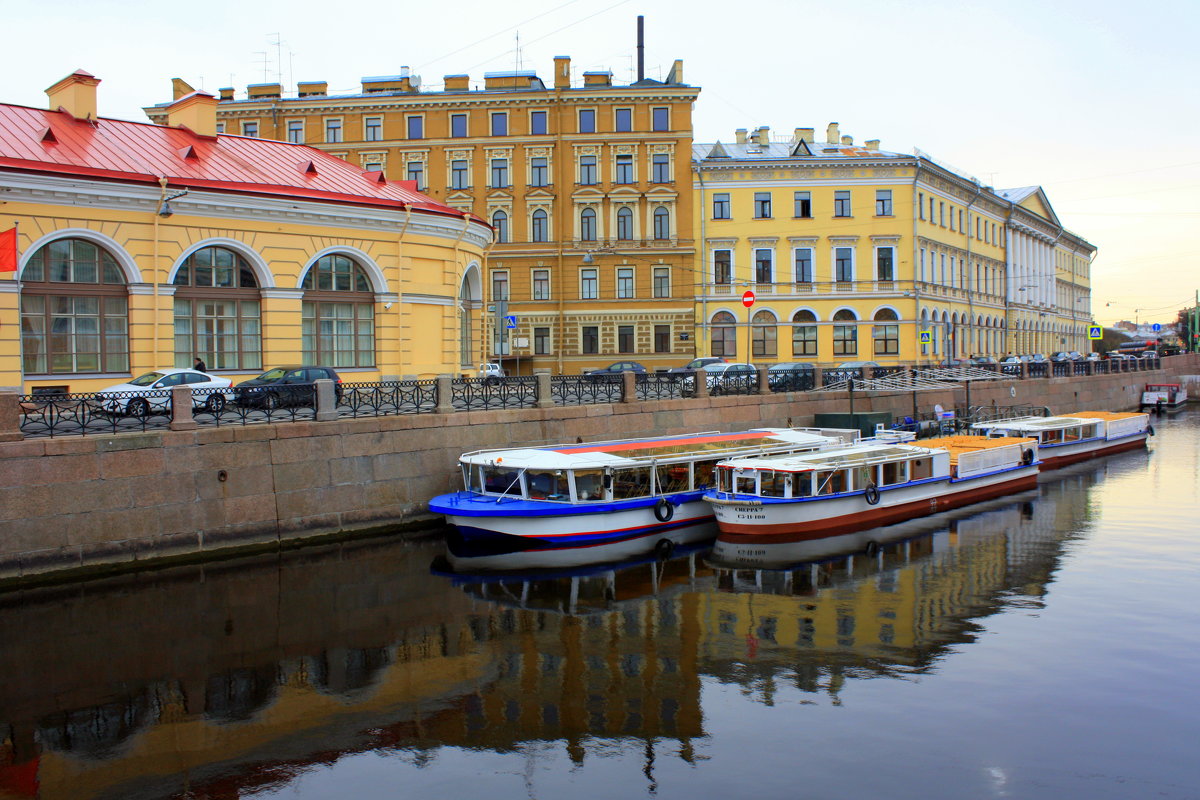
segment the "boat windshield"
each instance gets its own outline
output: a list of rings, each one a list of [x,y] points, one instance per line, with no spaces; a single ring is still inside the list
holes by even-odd
[[[521,495],[520,470],[500,465],[492,464],[482,466],[480,470],[482,474],[483,491],[490,494]]]
[[[569,501],[570,495],[567,474],[561,470],[527,470],[525,474],[529,498],[535,500],[550,500]]]
[[[626,469],[613,470],[613,498],[617,500],[651,496],[651,470],[649,466]]]
[[[598,469],[590,470],[574,470],[575,499],[579,501],[595,501],[604,499],[604,475],[602,470]]]

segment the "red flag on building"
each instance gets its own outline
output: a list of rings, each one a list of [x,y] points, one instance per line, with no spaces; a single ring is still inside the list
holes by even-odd
[[[15,272],[18,267],[17,234],[17,228],[15,227],[7,231],[0,232],[0,273],[9,272]]]

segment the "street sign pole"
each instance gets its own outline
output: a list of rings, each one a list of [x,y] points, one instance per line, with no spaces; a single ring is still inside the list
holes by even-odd
[[[742,303],[747,309],[747,363],[753,363],[752,343],[752,307],[755,302],[755,295],[753,291],[747,289],[742,296]]]

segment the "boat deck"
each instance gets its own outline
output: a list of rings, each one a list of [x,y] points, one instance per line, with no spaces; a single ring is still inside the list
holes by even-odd
[[[1094,419],[1108,421],[1112,421],[1142,417],[1146,416],[1145,413],[1131,412],[1087,411],[1083,411],[1074,413],[1061,415],[1070,418]]]
[[[1014,445],[1035,444],[1035,439],[1023,437],[999,437],[989,438],[977,436],[961,435],[951,435],[920,440],[920,446],[938,449],[944,449],[949,452],[951,465],[958,465],[959,456],[969,453],[976,453]]]

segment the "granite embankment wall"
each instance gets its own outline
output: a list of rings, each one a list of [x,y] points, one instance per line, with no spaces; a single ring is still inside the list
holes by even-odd
[[[665,400],[570,407],[436,414],[0,442],[0,586],[19,584],[65,569],[80,574],[159,559],[200,558],[222,551],[274,548],[288,542],[401,526],[428,526],[427,499],[458,486],[457,458],[462,452],[480,448],[631,437],[764,426],[811,425],[814,414],[849,410],[848,394],[800,393]],[[1136,407],[1144,384],[1200,373],[1200,355],[1165,358],[1161,371],[972,384],[972,405],[1028,403],[1047,406],[1055,413],[1092,409],[1128,409]],[[886,411],[902,416],[913,412],[913,394],[854,395],[855,411]],[[965,391],[961,389],[919,393],[921,409],[965,403]]]

